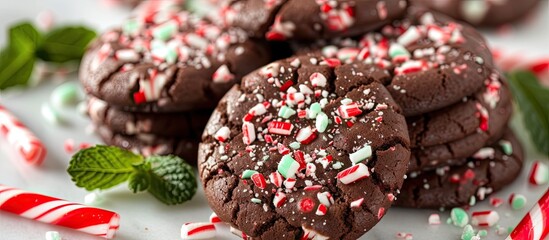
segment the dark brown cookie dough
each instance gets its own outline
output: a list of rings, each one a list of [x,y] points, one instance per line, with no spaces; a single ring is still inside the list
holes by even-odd
[[[476,0],[411,0],[412,3],[422,5],[450,16],[457,19],[465,21],[475,26],[490,27],[496,27],[504,24],[513,22],[523,17],[533,10],[537,6],[540,1],[538,0]]]
[[[342,65],[318,55],[290,58],[272,63],[248,75],[223,98],[214,112],[205,130],[199,150],[199,174],[210,206],[222,220],[254,239],[297,239],[306,235],[336,239],[357,239],[377,223],[390,205],[403,180],[409,158],[409,141],[404,117],[384,86],[376,81],[365,81],[370,71],[350,65]]]
[[[87,113],[95,124],[105,126],[113,132],[120,133],[127,135],[146,134],[153,134],[165,137],[173,137],[199,139],[208,120],[212,111],[204,110],[187,112],[167,113],[151,113],[127,112],[111,106],[105,102],[93,97],[89,97],[87,107]]]
[[[499,190],[512,182],[519,174],[523,165],[523,154],[522,147],[510,129],[508,130],[503,138],[492,145],[484,148],[476,155],[467,159],[467,163],[461,166],[451,167],[445,167],[425,172],[409,174],[400,193],[397,197],[396,206],[420,208],[444,208],[464,206],[470,203],[485,199],[487,195]]]
[[[454,104],[462,100],[466,96],[471,96],[482,89],[484,83],[495,70],[491,53],[482,36],[473,28],[467,25],[462,25],[443,15],[426,11],[415,7],[410,7],[406,19],[384,26],[380,32],[370,32],[362,36],[354,38],[341,38],[329,41],[321,41],[314,44],[305,46],[310,50],[303,50],[303,45],[296,50],[300,55],[309,52],[321,52],[326,58],[333,58],[345,63],[369,70],[370,74],[366,75],[362,81],[369,81],[376,75],[385,84],[393,97],[402,108],[405,116],[410,117],[434,111]],[[336,89],[336,91],[344,91],[347,89]]]
[[[248,31],[250,35],[275,41],[292,39],[303,40],[314,40],[338,37],[353,36],[377,29],[393,20],[402,18],[408,6],[408,0],[279,0],[223,0],[220,15],[221,19],[226,25],[239,27]]]
[[[155,155],[165,155],[170,154],[178,156],[182,158],[190,164],[196,165],[196,161],[199,139],[171,138],[164,138],[149,134],[127,135],[112,132],[111,130],[104,126],[97,126],[97,133],[104,142],[108,145],[114,145],[146,156]]]
[[[488,124],[491,128],[487,131],[479,131],[460,139],[447,143],[425,147],[420,147],[412,148],[410,163],[408,170],[409,172],[414,171],[427,170],[439,167],[446,166],[458,165],[462,163],[464,158],[472,155],[485,145],[490,144],[498,140],[505,133],[508,122],[512,114],[512,104],[508,103],[507,105],[493,114],[491,119],[488,120]]]
[[[428,147],[451,142],[464,138],[472,134],[484,132],[489,136],[502,132],[505,124],[509,119],[511,107],[511,94],[506,83],[500,73],[493,73],[484,82],[485,87],[480,91],[472,96],[466,97],[461,101],[449,107],[414,117],[407,118],[408,127],[410,135],[410,139],[412,148]],[[485,145],[483,142],[479,147]]]
[[[80,70],[80,79],[88,93],[113,105],[131,111],[168,112],[213,108],[226,91],[235,83],[239,82],[241,77],[271,60],[267,45],[258,41],[249,39],[244,31],[234,28],[222,28],[210,23],[207,19],[198,18],[185,12],[174,13],[165,11],[159,13],[129,20],[122,28],[106,32],[93,44],[83,58]]]

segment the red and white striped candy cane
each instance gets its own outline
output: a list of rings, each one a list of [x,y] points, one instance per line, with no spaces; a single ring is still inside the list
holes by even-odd
[[[529,59],[522,54],[515,52],[511,52],[500,49],[494,49],[492,52],[496,65],[505,72],[520,70],[528,70],[534,73],[538,77],[541,84],[549,88],[549,58],[545,57],[539,58]]]
[[[66,227],[97,236],[109,239],[113,238],[119,226],[119,215],[111,211],[95,208],[39,194],[28,192],[0,184],[0,210],[12,213],[29,219],[60,226]]]
[[[14,116],[6,109],[0,104],[0,135],[4,136],[9,144],[30,164],[38,165],[42,163],[46,155],[47,151],[45,147],[39,139],[27,128]]]
[[[507,238],[506,240],[538,240],[545,239],[549,232],[549,189],[538,201],[530,211],[521,221],[515,228]]]

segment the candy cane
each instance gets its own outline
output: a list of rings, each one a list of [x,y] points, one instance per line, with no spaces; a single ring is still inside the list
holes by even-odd
[[[549,191],[546,191],[545,193],[529,212],[521,221],[517,226],[505,240],[540,240],[545,238],[549,232]]]
[[[13,115],[0,105],[0,134],[5,136],[9,144],[13,146],[18,153],[30,164],[38,165],[42,163],[46,155],[47,151],[45,147],[41,141]]]
[[[29,219],[60,226],[66,227],[97,236],[109,239],[113,238],[119,226],[119,215],[111,211],[95,208],[47,196],[25,191],[0,184],[0,210],[12,213]]]

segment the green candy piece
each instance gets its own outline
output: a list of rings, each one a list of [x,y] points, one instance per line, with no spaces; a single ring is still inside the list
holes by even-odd
[[[401,45],[399,44],[392,44],[389,50],[389,56],[392,58],[399,57],[397,56],[409,57],[411,56],[409,51]]]
[[[47,233],[46,231],[45,238],[47,240],[60,240],[62,239],[59,233],[60,232],[52,231],[48,231]]]
[[[285,178],[294,178],[296,173],[301,165],[290,156],[292,155],[287,154],[288,155],[284,155],[278,165],[277,171]]]
[[[475,233],[473,227],[470,225],[466,225],[463,230],[461,237],[461,240],[471,240],[475,235]]]
[[[178,55],[176,50],[172,48],[168,48],[170,49],[167,49],[165,58],[167,63],[173,64],[174,63],[177,61]]]
[[[262,202],[263,201],[257,198],[253,198],[252,197],[251,202],[258,204],[261,204]]]
[[[475,196],[471,196],[469,203],[469,206],[474,206],[476,203],[476,197]]]
[[[250,179],[253,174],[257,173],[257,171],[253,170],[244,170],[244,172],[242,174],[241,178],[244,179]]]
[[[316,116],[316,119],[315,126],[318,131],[318,132],[323,133],[327,129],[329,122],[328,116],[325,113],[321,112]]]
[[[461,208],[453,208],[451,211],[450,216],[451,214],[452,223],[456,226],[460,227],[464,227],[468,224],[469,220],[468,214]]]
[[[47,103],[43,103],[41,107],[41,113],[44,119],[48,122],[55,125],[62,124],[63,122],[62,118],[59,112],[58,112]]]
[[[168,22],[164,24],[153,30],[153,37],[160,40],[165,41],[171,38],[173,35],[177,30],[177,24],[173,22]]]
[[[300,144],[299,142],[293,142],[288,145],[293,149],[299,149],[301,145]]]
[[[321,104],[316,102],[312,104],[311,105],[308,112],[308,117],[311,119],[313,119],[317,117],[317,113],[318,115],[322,110]]]
[[[62,84],[55,88],[51,95],[50,99],[54,106],[58,107],[62,107],[72,105],[78,103],[80,99],[79,88],[79,86],[74,82],[69,82]]]
[[[286,119],[290,117],[295,114],[296,114],[296,111],[291,108],[287,106],[282,106],[279,111],[278,114],[278,116]]]
[[[487,230],[479,230],[478,234],[480,237],[484,237],[488,235],[488,234]]]
[[[505,140],[501,140],[500,142],[499,140],[499,145],[500,145],[504,153],[509,156],[510,155],[513,153],[513,149],[511,143],[509,141]]]
[[[136,35],[140,27],[140,23],[136,20],[135,19],[131,19],[130,21],[129,19],[123,27],[123,33],[129,35]]]
[[[520,194],[515,194],[512,199],[511,203],[511,207],[515,210],[519,210],[525,207],[527,201],[526,197]]]

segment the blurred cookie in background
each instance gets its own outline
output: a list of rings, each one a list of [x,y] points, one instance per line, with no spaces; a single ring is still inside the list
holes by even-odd
[[[523,0],[519,1],[515,0],[434,0],[411,0],[412,4],[422,5],[443,13],[457,19],[465,21],[477,27],[495,27],[514,22],[524,17],[534,9],[540,1],[538,0]]]

